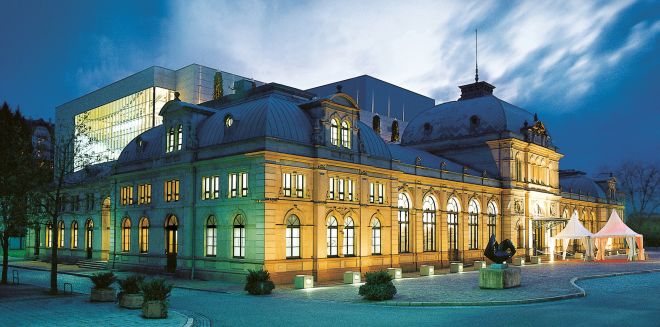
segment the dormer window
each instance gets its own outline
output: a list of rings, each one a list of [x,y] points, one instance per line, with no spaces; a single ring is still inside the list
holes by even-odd
[[[350,148],[351,147],[350,128],[350,123],[347,121],[343,121],[341,125],[341,140],[342,146],[346,148]]]
[[[331,122],[331,128],[330,132],[331,136],[331,144],[335,146],[339,146],[339,139],[338,122],[336,119],[332,119]]]
[[[182,149],[183,129],[181,123],[180,125],[169,127],[167,134],[167,143],[166,150],[167,148],[167,153],[180,150]]]
[[[225,125],[227,128],[232,126],[234,121],[232,116],[228,114],[229,115],[226,115],[224,119]]]

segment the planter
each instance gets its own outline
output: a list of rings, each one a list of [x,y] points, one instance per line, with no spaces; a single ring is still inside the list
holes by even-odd
[[[143,303],[142,308],[143,317],[151,319],[158,319],[167,318],[167,306],[166,302],[162,301],[147,301]]]
[[[388,275],[389,274],[392,278],[393,279],[398,279],[402,278],[402,269],[400,268],[387,268]]]
[[[96,289],[92,288],[91,291],[90,297],[90,301],[95,302],[112,302],[116,301],[116,290],[111,288],[107,289]]]
[[[122,295],[119,302],[119,306],[124,308],[133,309],[138,309],[142,307],[144,300],[144,298],[142,294],[122,294]]]
[[[450,265],[450,273],[462,273],[463,271],[463,263],[459,262],[451,262]]]

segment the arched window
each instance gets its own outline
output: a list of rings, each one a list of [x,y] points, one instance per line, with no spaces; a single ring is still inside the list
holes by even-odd
[[[333,118],[331,122],[330,134],[331,144],[335,146],[339,146],[339,125],[337,120]]]
[[[398,142],[399,140],[399,125],[397,120],[395,120],[392,122],[391,129],[391,142]]]
[[[497,208],[495,202],[491,201],[488,205],[488,233],[489,237],[492,235],[496,235],[497,210]]]
[[[286,257],[289,259],[295,259],[300,258],[300,221],[298,217],[292,214],[287,220],[286,227]]]
[[[206,256],[212,256],[210,257],[216,256],[217,246],[217,222],[216,217],[212,215],[207,218],[206,225]]]
[[[45,229],[46,247],[50,248],[51,247],[53,246],[52,242],[53,236],[53,231],[52,224],[50,221],[46,223]]]
[[[341,124],[341,138],[342,146],[346,148],[350,148],[351,146],[350,123],[347,121],[343,121]]]
[[[86,227],[85,225],[86,233],[86,247],[88,251],[93,248],[93,236],[94,224],[92,219],[88,219],[86,222]]]
[[[381,253],[381,226],[380,222],[377,218],[373,218],[371,223],[372,231],[372,255],[380,255]]]
[[[449,260],[458,260],[458,213],[460,208],[458,201],[455,197],[449,199],[447,206],[447,213],[448,235],[448,248]]]
[[[374,131],[378,134],[380,134],[381,130],[381,120],[379,116],[380,115],[374,115],[372,119],[372,127]]]
[[[65,224],[61,219],[58,223],[58,248],[63,248],[64,246]]]
[[[399,233],[399,253],[406,253],[410,252],[409,241],[409,216],[410,202],[408,196],[404,193],[399,193],[398,198],[398,211]]]
[[[131,223],[130,218],[127,217],[123,219],[122,224],[122,234],[121,232],[122,238],[122,252],[129,252],[130,250],[131,228]]]
[[[478,221],[479,213],[479,206],[476,200],[472,199],[469,203],[468,210],[468,216],[469,238],[469,249],[479,249],[479,225]]]
[[[167,138],[167,152],[171,152],[174,151],[175,141],[175,134],[174,127],[170,127],[168,131]]]
[[[343,246],[343,252],[344,256],[355,256],[354,246],[355,242],[354,237],[354,223],[353,218],[347,217],[345,221],[344,233]]]
[[[178,254],[178,218],[174,215],[170,215],[166,220],[165,228],[166,232],[166,254]]]
[[[176,146],[178,151],[182,149],[183,133],[183,129],[181,124],[179,124],[177,130],[177,138],[176,136],[177,142],[176,142],[177,144]]]
[[[77,249],[78,247],[78,225],[77,221],[74,220],[71,225],[71,248],[73,249]]]
[[[233,225],[233,258],[244,258],[245,254],[245,229],[246,224],[244,216],[239,214],[234,218]]]
[[[338,226],[336,218],[331,216],[327,221],[327,257],[338,257],[338,241],[337,237],[338,231]]]
[[[437,207],[436,202],[432,196],[426,196],[423,203],[423,237],[424,251],[436,251],[435,243],[436,223],[436,213]]]
[[[150,226],[149,221],[147,217],[143,217],[140,221],[139,226],[140,230],[139,231],[139,237],[140,253],[148,253],[149,247],[149,228]]]

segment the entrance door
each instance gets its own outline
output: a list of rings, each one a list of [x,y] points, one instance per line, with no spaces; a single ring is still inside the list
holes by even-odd
[[[176,216],[172,215],[168,217],[165,228],[166,238],[166,255],[167,259],[166,268],[166,272],[171,273],[175,273],[177,265],[178,241],[178,221]]]
[[[86,245],[87,259],[92,259],[93,255],[93,231],[94,225],[92,220],[88,218],[86,225]]]
[[[459,261],[458,238],[459,233],[458,218],[458,214],[459,208],[458,204],[457,199],[452,197],[449,201],[447,206],[448,238],[448,257],[449,261]]]

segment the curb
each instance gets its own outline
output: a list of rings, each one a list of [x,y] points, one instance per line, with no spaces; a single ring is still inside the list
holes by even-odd
[[[660,269],[650,269],[652,270],[647,270],[628,272],[624,272],[596,275],[580,277],[574,277],[569,281],[571,285],[577,289],[577,293],[546,297],[516,300],[504,301],[467,302],[418,302],[410,301],[380,302],[369,303],[374,305],[391,306],[426,307],[441,307],[464,306],[491,306],[514,305],[529,304],[556,301],[582,297],[586,297],[587,293],[584,289],[576,284],[577,281],[584,280],[630,275],[652,273],[656,273],[660,272]]]

